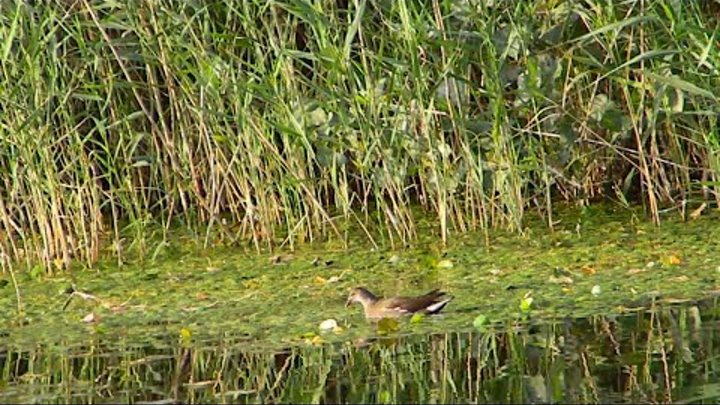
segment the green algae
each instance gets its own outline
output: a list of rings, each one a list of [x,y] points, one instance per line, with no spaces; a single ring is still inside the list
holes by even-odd
[[[655,300],[699,299],[718,290],[720,233],[717,212],[689,222],[666,220],[659,228],[648,222],[638,222],[633,212],[591,209],[565,211],[551,233],[539,220],[529,223],[523,235],[492,231],[489,246],[482,232],[453,235],[452,243],[444,248],[431,235],[402,250],[377,250],[359,241],[343,249],[335,242],[318,243],[293,251],[261,255],[228,246],[203,249],[182,240],[168,241],[155,257],[118,267],[106,262],[93,269],[75,269],[59,276],[40,278],[30,272],[17,274],[21,312],[17,312],[17,298],[10,280],[0,282],[0,317],[9,321],[0,327],[4,343],[17,346],[57,342],[69,345],[80,344],[91,335],[131,342],[160,344],[171,335],[197,342],[222,336],[240,337],[246,345],[262,349],[356,339],[379,334],[374,325],[365,321],[358,307],[344,308],[347,289],[361,284],[380,294],[417,294],[433,288],[442,288],[455,297],[441,316],[401,322],[398,334],[469,330],[479,315],[485,324],[621,313],[643,307]],[[98,299],[88,301],[75,296],[64,311],[68,287],[73,284]],[[329,318],[338,320],[339,327],[333,332],[321,332],[317,325]]]

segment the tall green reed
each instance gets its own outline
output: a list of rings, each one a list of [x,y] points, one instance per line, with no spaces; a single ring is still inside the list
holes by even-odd
[[[662,0],[620,3],[602,1],[530,2],[320,0],[179,2],[134,0],[126,2],[56,0],[40,6],[17,0],[0,4],[2,115],[0,119],[0,251],[4,270],[12,263],[41,264],[49,271],[66,268],[76,259],[91,265],[108,249],[121,261],[131,252],[145,253],[158,236],[163,239],[175,223],[202,235],[205,244],[244,241],[259,250],[331,237],[347,243],[350,232],[361,232],[374,244],[402,245],[414,240],[422,216],[436,219],[433,230],[445,243],[455,232],[504,226],[521,232],[526,211],[535,207],[553,226],[553,205],[563,200],[582,205],[603,198],[643,202],[656,222],[663,208],[677,208],[681,214],[703,201],[718,204],[718,24],[710,7]]]

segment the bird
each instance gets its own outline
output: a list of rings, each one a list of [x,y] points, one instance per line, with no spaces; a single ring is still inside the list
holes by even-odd
[[[436,314],[442,310],[454,297],[448,295],[444,292],[437,289],[431,291],[423,295],[411,297],[391,297],[385,298],[377,296],[364,287],[356,287],[351,290],[347,298],[346,307],[354,303],[360,303],[363,307],[367,319],[396,318],[402,316],[416,313],[431,314]]]

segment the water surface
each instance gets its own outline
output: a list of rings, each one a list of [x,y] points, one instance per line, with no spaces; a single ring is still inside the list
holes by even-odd
[[[538,324],[531,320],[518,324],[496,325],[460,332],[381,336],[372,333],[350,342],[313,345],[297,345],[278,350],[257,350],[245,337],[228,334],[204,341],[185,340],[173,334],[144,345],[91,336],[80,345],[39,345],[31,349],[4,349],[0,354],[3,384],[0,403],[109,403],[113,402],[188,403],[459,403],[716,403],[720,398],[720,352],[718,300],[713,299],[695,303],[668,305],[659,302],[648,309],[621,316],[598,316]]]

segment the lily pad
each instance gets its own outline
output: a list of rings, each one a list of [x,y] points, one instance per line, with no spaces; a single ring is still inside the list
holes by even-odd
[[[425,315],[421,313],[414,313],[410,320],[411,325],[412,324],[414,324],[421,323],[425,317]]]
[[[379,320],[377,327],[378,333],[382,334],[386,334],[398,331],[400,328],[400,324],[396,319],[390,318],[383,318]]]
[[[487,328],[488,318],[485,314],[480,314],[475,318],[473,322],[473,326],[478,330],[481,331],[485,331]]]
[[[520,305],[520,309],[521,311],[526,313],[530,311],[532,306],[533,301],[533,297],[524,297],[521,301]]]

